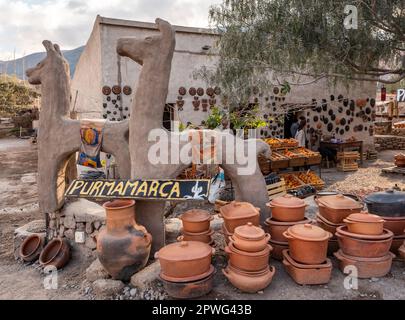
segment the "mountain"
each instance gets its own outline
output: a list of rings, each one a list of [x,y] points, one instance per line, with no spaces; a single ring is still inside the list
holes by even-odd
[[[27,69],[33,67],[38,63],[45,57],[46,53],[44,51],[39,53],[34,53],[21,58],[15,60],[5,61],[0,61],[0,73],[4,73],[6,70],[6,73],[11,75],[15,73],[16,69],[16,74],[18,78],[23,79],[23,69]],[[68,62],[70,66],[70,71],[71,77],[73,77],[74,71],[81,54],[84,49],[84,45],[75,49],[62,51],[64,56]]]

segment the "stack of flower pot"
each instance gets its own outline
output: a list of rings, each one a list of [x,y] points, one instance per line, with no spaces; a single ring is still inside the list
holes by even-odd
[[[348,196],[345,196],[341,194],[326,195],[328,196],[315,197],[315,201],[318,205],[319,211],[317,215],[317,225],[330,233],[334,236],[329,240],[328,250],[328,254],[331,255],[339,249],[338,242],[335,234],[338,227],[344,226],[344,219],[351,214],[360,212],[364,205]]]
[[[297,224],[310,224],[311,220],[305,217],[305,210],[307,205],[305,204],[304,200],[298,198],[291,195],[284,195],[276,198],[266,205],[271,208],[272,217],[267,219],[266,218],[265,226],[271,237],[270,243],[273,248],[272,257],[278,260],[283,260],[283,250],[288,249],[288,240],[284,237],[284,232],[290,227]]]
[[[214,232],[210,226],[210,221],[213,220],[213,216],[207,211],[198,209],[194,209],[187,211],[179,217],[182,221],[183,227],[181,231],[182,235],[178,237],[178,241],[198,241],[203,242],[209,244],[213,244],[212,236]]]
[[[232,284],[243,292],[254,293],[264,289],[271,283],[275,271],[274,267],[269,267],[269,263],[270,253],[272,249],[269,243],[270,235],[264,232],[262,228],[255,226],[250,221],[245,225],[236,227],[232,236],[230,236],[228,246],[224,248],[229,258],[227,267],[222,270],[224,274]]]
[[[212,257],[215,253],[215,249],[205,243],[198,241],[183,241],[170,244],[162,248],[155,254],[155,258],[159,259],[161,268],[160,279],[163,283],[166,292],[172,297],[182,299],[195,298],[203,296],[209,293],[213,286],[213,276],[215,272],[215,268],[211,263]]]
[[[283,263],[287,272],[293,279],[297,283],[303,285],[325,284],[329,282],[332,270],[332,262],[327,258],[328,242],[332,235],[331,233],[317,226],[309,224],[299,224],[290,227],[284,232],[284,236],[288,239],[289,249],[283,250]]]
[[[394,254],[390,252],[390,249],[394,235],[390,230],[384,229],[384,224],[385,220],[378,216],[363,211],[362,212],[349,215],[344,221],[347,225],[337,228],[337,234],[340,250],[334,254],[340,262],[339,266],[342,272],[345,272],[346,266],[355,266],[357,269],[357,277],[362,278],[383,277],[390,271]]]

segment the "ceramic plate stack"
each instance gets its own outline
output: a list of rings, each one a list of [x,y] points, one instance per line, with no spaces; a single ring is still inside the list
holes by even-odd
[[[325,284],[329,282],[331,276],[332,268],[331,261],[327,258],[328,242],[332,235],[330,232],[326,231],[319,227],[309,224],[300,224],[290,227],[284,232],[284,236],[288,239],[289,250],[283,250],[283,263],[288,274],[299,284],[304,285]]]
[[[343,273],[347,265],[353,265],[357,267],[358,277],[362,278],[383,277],[390,271],[394,255],[390,251],[391,246],[394,235],[391,231],[384,229],[384,221],[381,217],[365,212],[364,212],[349,215],[344,221],[347,225],[337,228],[336,234],[340,249],[335,255],[340,263],[339,267]]]
[[[214,233],[210,226],[210,221],[213,220],[213,216],[207,211],[198,209],[193,209],[186,212],[179,217],[182,221],[183,227],[181,231],[182,235],[178,237],[178,241],[198,241],[206,243],[212,245],[213,243],[212,235]]]
[[[303,200],[288,194],[283,196],[276,198],[266,205],[271,208],[272,217],[267,219],[266,218],[265,226],[271,237],[270,243],[273,248],[272,257],[278,260],[283,260],[283,250],[288,249],[288,240],[284,237],[283,233],[290,227],[297,224],[306,224],[311,223],[311,220],[305,217],[306,202]]]
[[[254,293],[264,289],[271,283],[275,271],[274,267],[269,267],[269,260],[272,247],[268,244],[270,237],[265,231],[249,222],[245,225],[241,226],[235,228],[233,235],[229,237],[229,242],[227,247],[225,247],[225,251],[228,255],[228,266],[223,271],[224,274],[233,285],[242,291],[250,293]]]

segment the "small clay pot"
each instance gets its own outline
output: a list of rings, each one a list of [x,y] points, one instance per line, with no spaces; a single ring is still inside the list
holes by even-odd
[[[379,216],[371,214],[363,210],[362,212],[349,215],[346,219],[342,220],[346,223],[349,232],[360,234],[371,235],[379,235],[383,233],[384,225],[385,220],[384,220]]]
[[[275,268],[267,266],[265,269],[259,272],[247,272],[234,267],[229,265],[224,269],[222,269],[224,276],[231,282],[233,286],[244,292],[249,293],[256,293],[264,289],[269,286],[272,280],[275,273]]]
[[[245,202],[232,201],[232,202],[228,204],[221,207],[219,217],[222,217],[227,230],[231,233],[234,233],[234,229],[239,226],[245,225],[249,222],[256,226],[259,226],[260,220],[260,208],[256,208],[251,203]]]
[[[326,196],[319,197],[315,197],[315,201],[318,205],[319,209],[319,214],[327,220],[335,224],[341,224],[345,218],[354,213],[360,213],[363,207],[363,205],[352,198],[341,194]]]
[[[249,222],[246,225],[235,228],[233,236],[230,237],[230,241],[236,249],[249,252],[256,252],[261,251],[265,249],[270,239],[270,234],[266,233],[259,227],[254,226],[253,224]]]
[[[19,254],[22,259],[27,262],[30,262],[35,260],[39,257],[44,245],[45,240],[44,237],[37,234],[33,234],[29,236],[22,242],[22,243],[20,247]]]
[[[337,233],[336,235],[338,239],[339,246],[343,253],[351,256],[369,258],[373,258],[382,257],[388,254],[392,243],[393,237],[383,240],[364,240],[350,237]]]
[[[228,254],[229,258],[229,263],[233,266],[241,270],[246,271],[259,271],[265,269],[269,262],[270,253],[272,249],[271,245],[267,245],[265,249],[261,251],[257,252],[249,252],[243,251],[236,249],[231,242],[224,249],[227,254]]]
[[[214,218],[208,211],[204,210],[196,209],[191,210],[187,211],[179,217],[182,221],[183,226],[183,230],[187,233],[200,233],[207,232],[210,228],[210,223]]]
[[[274,220],[271,218],[267,218],[265,222],[265,226],[267,230],[271,237],[271,241],[282,242],[288,242],[288,240],[284,237],[283,233],[290,227],[293,225],[300,224],[312,223],[312,222],[309,218],[305,218],[305,219],[301,221],[291,222],[282,222]]]
[[[272,238],[269,242],[273,249],[271,253],[271,258],[279,261],[283,260],[283,258],[282,251],[289,248],[289,245],[287,241],[285,242],[273,241]]]
[[[271,207],[272,219],[283,222],[288,222],[301,221],[305,219],[305,209],[307,205],[303,200],[288,194],[277,198],[266,204],[270,209]]]
[[[177,238],[177,241],[181,242],[182,241],[198,241],[209,244],[212,244],[213,241],[212,236],[215,232],[211,229],[205,232],[199,233],[191,233],[187,232],[182,229],[181,231],[182,235]]]
[[[47,266],[52,265],[59,269],[63,268],[66,265],[70,258],[70,247],[66,239],[55,238],[50,241],[44,248],[40,255],[39,260],[41,266]]]

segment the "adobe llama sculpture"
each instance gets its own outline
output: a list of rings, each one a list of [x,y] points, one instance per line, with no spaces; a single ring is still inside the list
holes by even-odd
[[[171,66],[175,44],[175,32],[169,23],[161,19],[156,19],[156,23],[161,35],[151,36],[144,39],[126,38],[119,39],[117,45],[117,51],[119,55],[128,57],[142,66],[131,110],[131,116],[129,126],[129,145],[131,164],[131,178],[175,178],[191,163],[171,164],[151,164],[148,158],[148,151],[155,142],[149,142],[147,138],[150,130],[159,128],[163,130],[162,123],[163,112],[167,97]],[[239,175],[237,170],[243,166],[236,164],[227,164],[225,150],[222,150],[222,162],[221,166],[232,181],[236,191],[236,196],[238,200],[248,201],[261,208],[261,213],[262,222],[268,215],[268,210],[265,204],[268,200],[266,186],[255,157],[256,171],[251,175]],[[152,251],[156,251],[165,244],[163,217],[164,202],[143,201],[137,201],[136,208],[137,220],[146,227],[153,237],[153,244]],[[247,141],[237,138],[230,134],[216,132],[219,144],[229,138],[236,145],[242,146],[239,150],[247,151],[250,147]],[[171,148],[182,147],[190,142],[179,142],[178,134],[168,132],[169,155]],[[268,145],[259,140],[255,140],[255,150],[259,153],[270,152]]]
[[[71,95],[69,67],[57,44],[53,45],[50,41],[44,40],[43,44],[46,49],[47,56],[37,66],[26,71],[29,83],[36,85],[41,84],[41,93],[42,97],[38,136],[38,191],[40,210],[46,214],[46,221],[49,221],[49,214],[54,213],[62,207],[64,198],[65,184],[65,169],[70,156],[79,150],[81,142],[80,129],[80,120],[69,119],[70,93]],[[128,143],[126,136],[128,132],[128,122],[105,122],[102,150],[115,155],[119,168],[121,177],[126,178],[130,175]]]

